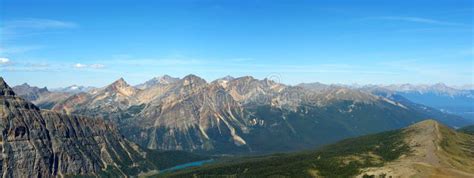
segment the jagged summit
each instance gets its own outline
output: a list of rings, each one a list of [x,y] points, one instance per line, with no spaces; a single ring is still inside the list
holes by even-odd
[[[111,84],[112,85],[128,85],[126,81],[125,81],[123,77],[120,78]]]
[[[183,79],[184,80],[194,80],[192,79],[201,80],[205,80],[200,77],[194,74],[188,74],[190,75],[186,75]]]
[[[104,90],[101,90],[104,92],[117,93],[124,96],[131,96],[137,93],[136,89],[128,84],[123,78],[120,78],[114,82],[106,87]],[[98,92],[96,92],[100,94],[103,92]]]
[[[226,88],[228,83],[233,80],[235,79],[235,78],[229,75],[226,76],[215,80],[211,83],[217,84],[223,87],[224,88]]]
[[[149,80],[144,83],[136,85],[135,87],[142,90],[150,88],[155,86],[166,85],[174,83],[179,81],[180,80],[179,78],[175,78],[171,76],[167,75],[162,75],[164,76],[158,76],[153,78]]]
[[[14,92],[4,80],[1,76],[0,79],[0,96],[15,96],[15,93]]]
[[[190,84],[206,84],[207,82],[205,80],[198,76],[193,74],[188,74],[190,75],[185,76],[182,80],[185,85]]]
[[[166,74],[160,77],[156,77],[154,78],[158,78],[162,80],[176,79],[178,78],[175,78],[169,75]]]
[[[29,84],[25,82],[26,83],[24,83],[19,86],[25,86],[30,87],[30,85]]]
[[[225,80],[229,81],[235,79],[235,78],[229,75],[226,76],[222,78],[219,79],[221,80]]]
[[[110,89],[115,90],[126,88],[132,88],[123,78],[119,78],[119,79],[115,81],[106,87],[106,90]]]
[[[240,77],[234,79],[236,80],[238,80],[249,81],[256,80],[254,77],[250,76],[244,76]]]

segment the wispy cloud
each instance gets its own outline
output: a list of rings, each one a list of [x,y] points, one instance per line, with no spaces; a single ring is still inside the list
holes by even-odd
[[[77,63],[73,65],[74,68],[79,69],[87,69],[85,68],[94,69],[98,69],[105,68],[105,65],[101,64],[87,64]]]
[[[43,48],[43,46],[39,46],[33,45],[31,46],[16,46],[6,47],[4,46],[0,47],[0,55],[13,54],[29,52],[30,51],[39,49]]]
[[[49,19],[27,18],[23,18],[25,19],[4,20],[0,27],[0,34],[4,40],[15,38],[32,35],[39,34],[46,32],[50,32],[52,30],[69,29],[73,29],[79,27],[79,25],[73,22]]]
[[[467,24],[465,24],[457,23],[445,21],[442,21],[434,19],[420,17],[406,16],[380,16],[378,17],[374,17],[364,18],[367,20],[383,20],[396,21],[400,21],[416,23],[428,24],[435,25],[440,25],[459,26],[463,26]]]
[[[54,70],[54,66],[53,68],[50,64],[43,62],[28,62],[20,60],[11,60],[10,58],[0,57],[0,66],[2,71],[50,71]],[[59,69],[61,68],[61,65],[57,65],[56,68]]]
[[[3,28],[6,29],[49,29],[68,28],[75,28],[79,26],[77,24],[72,22],[64,21],[49,19],[25,18],[27,19],[22,19],[7,21],[4,24]]]

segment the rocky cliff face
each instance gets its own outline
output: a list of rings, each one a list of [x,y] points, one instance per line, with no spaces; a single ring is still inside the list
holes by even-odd
[[[115,128],[101,120],[57,113],[49,111],[42,111],[33,104],[15,95],[12,89],[0,78],[0,131],[2,129],[0,149],[2,153],[0,157],[1,168],[0,173],[3,177],[48,177],[70,175],[94,175],[107,170],[115,170],[123,175],[137,173],[141,171],[147,171],[151,169],[144,161],[145,153],[136,145],[124,139]]]

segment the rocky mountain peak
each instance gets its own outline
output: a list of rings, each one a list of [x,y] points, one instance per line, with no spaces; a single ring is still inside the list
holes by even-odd
[[[121,77],[122,78],[120,78],[113,83],[111,84],[114,85],[128,85],[126,81]]]
[[[255,82],[259,83],[259,80],[257,80],[251,76],[242,76],[244,77],[239,77],[234,79],[229,82],[230,84],[239,87],[237,88],[241,88],[241,87],[250,85],[250,84]]]
[[[27,83],[23,83],[23,84],[16,86],[13,87],[14,91],[17,89],[24,90],[29,90],[31,93],[31,91],[40,92],[46,92],[48,91],[47,87],[40,88],[35,86],[32,86]]]
[[[449,88],[446,84],[442,83],[437,83],[433,85],[433,87],[442,88]]]
[[[223,87],[224,88],[226,88],[228,83],[233,80],[235,79],[235,78],[229,75],[226,76],[222,78],[217,79],[211,83],[215,83]]]
[[[278,81],[274,81],[274,80],[266,78],[264,78],[263,81],[264,83],[270,86],[271,86],[279,84]]]
[[[122,78],[121,78],[117,80],[111,84],[106,87],[107,88],[112,89],[127,88],[131,86]]]
[[[220,79],[223,80],[229,81],[235,79],[235,78],[229,75],[226,76]]]
[[[246,81],[251,81],[256,79],[251,76],[242,76],[244,77],[240,77],[235,80]]]
[[[200,84],[206,84],[207,82],[203,79],[193,74],[191,74],[186,76],[182,79],[183,85],[188,85],[195,84],[199,85]]]
[[[180,80],[178,79],[180,78],[175,78],[168,75],[164,75],[160,77],[156,77],[153,79],[157,82],[154,84],[167,84],[174,83]]]
[[[19,86],[29,87],[31,86],[27,83],[24,83]]]
[[[108,86],[106,87],[105,91],[110,91],[119,93],[126,96],[130,96],[136,93],[136,89],[131,86],[122,78],[120,78]]]
[[[13,90],[8,85],[1,76],[0,78],[0,96],[15,96],[15,94]]]
[[[154,86],[161,85],[165,85],[177,82],[179,81],[179,78],[175,78],[168,75],[164,75],[162,76],[158,76],[153,78],[149,80],[144,83],[137,85],[136,84],[136,88],[141,89],[146,89]]]

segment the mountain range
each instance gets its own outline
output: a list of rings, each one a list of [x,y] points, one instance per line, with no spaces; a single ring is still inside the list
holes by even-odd
[[[415,103],[416,103],[435,108],[441,111],[446,113],[455,114],[463,117],[467,119],[474,120],[474,90],[466,90],[453,88],[446,85],[442,83],[431,85],[414,85],[410,84],[392,85],[369,85],[354,87],[363,90],[375,92],[381,92],[393,94],[402,96]]]
[[[236,78],[230,76],[209,82],[193,74],[183,78],[157,77],[139,86],[131,86],[122,78],[104,87],[80,92],[53,91],[24,84],[10,88],[0,77],[0,109],[2,136],[0,164],[2,164],[1,174],[8,177],[45,177],[78,175],[122,177],[155,175],[176,176],[220,176],[224,175],[241,176],[257,175],[268,176],[388,176],[447,175],[459,177],[472,177],[473,140],[471,135],[473,123],[468,120],[410,100],[399,94],[387,89],[354,88],[337,85],[326,85],[318,83],[289,86],[266,79],[259,80],[249,76]],[[217,162],[200,168],[160,174],[160,170],[187,162],[209,159],[208,157],[175,150],[187,151],[214,156]],[[223,157],[219,155],[258,155],[279,152],[302,151],[308,151],[252,157]],[[373,133],[378,134],[346,139]],[[438,118],[434,120],[422,121],[428,118]],[[459,132],[449,127],[460,128]],[[326,145],[339,141],[333,145]]]
[[[75,114],[104,119],[116,124],[120,133],[141,146],[149,149],[168,150],[183,150],[209,154],[254,154],[291,151],[313,148],[345,138],[405,127],[409,125],[427,118],[438,118],[438,121],[453,127],[459,127],[471,124],[469,120],[422,105],[410,101],[403,97],[395,97],[378,93],[373,91],[333,85],[315,84],[303,84],[296,86],[289,86],[266,79],[259,80],[249,76],[236,78],[226,77],[210,82],[194,75],[189,75],[181,79],[168,76],[158,77],[138,86],[131,86],[122,78],[107,86],[79,93],[68,93],[57,98],[32,102],[47,109],[68,114]]]

